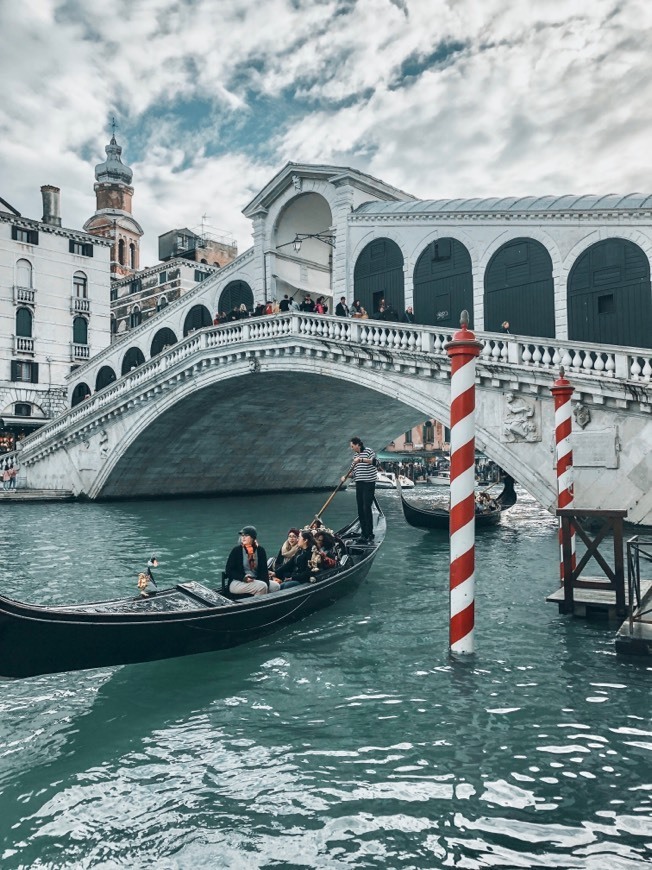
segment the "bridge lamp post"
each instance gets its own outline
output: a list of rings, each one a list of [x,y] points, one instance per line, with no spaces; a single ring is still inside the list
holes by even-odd
[[[335,247],[335,240],[333,235],[327,232],[322,232],[311,234],[301,233],[296,233],[294,238],[291,242],[287,242],[277,246],[276,251],[287,246],[292,245],[296,253],[299,253],[301,249],[303,241],[310,239],[316,239],[332,247]]]
[[[451,494],[450,515],[450,568],[449,597],[450,605],[449,642],[451,654],[471,654],[475,652],[474,631],[475,539],[475,376],[476,360],[483,346],[468,328],[469,315],[466,310],[461,313],[459,331],[455,332],[450,342],[444,346],[451,361],[451,373],[450,490]]]

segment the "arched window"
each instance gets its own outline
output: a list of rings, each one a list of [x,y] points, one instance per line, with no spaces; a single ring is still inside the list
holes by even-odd
[[[394,309],[400,316],[405,309],[404,298],[404,259],[401,250],[397,244],[388,238],[378,238],[368,244],[362,251],[357,259],[354,270],[354,299],[359,300],[371,318],[378,311],[381,300],[385,299],[385,305]]]
[[[468,310],[470,317],[469,326],[473,327],[473,281],[471,257],[466,247],[454,238],[440,238],[430,243],[419,256],[414,271],[414,315],[417,323],[452,328],[458,328],[460,321],[461,310]]]
[[[223,312],[230,312],[235,306],[239,306],[244,303],[249,310],[252,310],[254,306],[254,300],[253,293],[250,286],[246,282],[239,280],[229,282],[221,293],[218,306],[218,311]]]
[[[163,310],[168,305],[168,301],[165,295],[161,295],[163,296],[160,296],[157,302],[156,310],[159,311]]]
[[[26,308],[22,307],[17,309],[16,314],[16,336],[32,338],[33,319],[31,311]]]
[[[99,371],[96,378],[96,384],[95,388],[96,392],[104,388],[116,380],[116,375],[113,369],[109,366],[102,366]]]
[[[119,264],[124,265],[125,261],[125,243],[123,239],[120,239],[118,245],[118,260]]]
[[[33,289],[33,272],[31,263],[25,259],[19,259],[16,264],[16,285],[19,287],[29,289]]]
[[[87,345],[88,341],[88,324],[86,319],[82,317],[75,317],[73,321],[73,343],[80,345]]]
[[[151,357],[155,356],[168,346],[174,345],[177,341],[175,333],[169,327],[165,327],[157,331],[152,341],[150,353]]]
[[[74,407],[91,396],[91,391],[89,387],[86,383],[83,382],[78,384],[73,391],[71,398],[71,407]]]
[[[136,267],[136,253],[135,244],[132,242],[129,247],[130,255],[130,267],[135,270]]]
[[[184,323],[184,337],[193,331],[208,326],[212,326],[212,318],[210,313],[206,307],[202,305],[195,305],[190,310],[186,316]]]
[[[510,322],[510,333],[526,336],[555,337],[554,292],[551,256],[543,244],[531,238],[519,238],[505,243],[493,255],[486,269],[484,280],[484,326],[487,331],[499,332],[504,321]]]
[[[121,374],[125,375],[134,368],[145,362],[145,358],[141,350],[137,347],[133,347],[128,350],[123,359],[121,370]]]
[[[88,295],[88,286],[87,277],[83,272],[79,271],[73,275],[73,293],[75,297],[86,299]]]
[[[568,333],[570,341],[575,341],[652,348],[652,299],[649,260],[644,251],[632,241],[611,237],[592,245],[578,257],[570,272],[568,280]]]
[[[130,328],[134,328],[140,325],[142,321],[142,313],[139,306],[135,305],[130,315]]]

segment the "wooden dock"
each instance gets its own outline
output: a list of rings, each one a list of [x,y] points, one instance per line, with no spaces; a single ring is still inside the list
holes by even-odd
[[[581,618],[594,618],[623,619],[617,612],[616,590],[610,585],[599,578],[584,578],[593,584],[591,587],[573,587],[572,615]],[[546,601],[558,604],[560,613],[566,612],[565,587],[561,586],[552,593],[546,597]],[[652,595],[652,580],[641,580],[641,596]],[[624,592],[625,606],[629,610],[629,598],[627,585],[625,584]]]

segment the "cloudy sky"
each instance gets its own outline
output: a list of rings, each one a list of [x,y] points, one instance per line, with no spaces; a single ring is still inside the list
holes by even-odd
[[[243,252],[251,243],[249,223],[240,213],[246,203],[286,161],[351,165],[423,198],[652,191],[652,3],[648,0],[283,0],[27,0],[0,0],[0,195],[28,217],[41,218],[40,185],[47,183],[61,186],[63,225],[79,228],[94,210],[93,169],[103,158],[114,115],[124,159],[134,170],[134,215],[145,228],[142,263],[155,263],[157,234],[177,226],[198,226],[204,213],[212,226],[232,232]]]

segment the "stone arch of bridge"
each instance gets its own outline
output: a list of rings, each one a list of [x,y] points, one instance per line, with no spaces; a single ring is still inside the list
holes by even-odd
[[[301,198],[307,195],[315,195],[320,197],[328,207],[331,217],[331,221],[334,221],[337,208],[337,189],[327,181],[303,178],[300,189],[290,186],[273,201],[265,218],[265,247],[276,249],[277,243],[291,241],[290,237],[281,239],[277,238],[279,226],[290,207],[295,205]],[[328,226],[320,226],[312,229],[307,232],[322,232],[328,229]],[[296,232],[301,231],[297,227]]]
[[[399,434],[431,417],[449,423],[449,384],[447,380],[421,379],[392,371],[361,366],[352,371],[351,362],[329,361],[328,372],[317,369],[313,356],[294,353],[265,360],[265,370],[256,371],[250,357],[237,364],[197,366],[175,381],[174,388],[161,394],[155,404],[134,404],[129,416],[119,417],[120,441],[104,462],[87,494],[92,498],[117,498],[139,495],[258,491],[268,489],[272,479],[275,489],[296,489],[297,472],[305,488],[333,486],[349,459],[348,440],[355,433],[379,449]],[[479,422],[478,441],[487,454],[518,480],[547,507],[551,504],[550,482],[538,472],[547,463],[538,454],[531,468],[524,467],[522,455],[500,440],[500,432]],[[478,391],[478,416],[482,422],[482,406],[495,407],[496,397],[493,390]],[[314,421],[319,419],[319,451],[316,446]],[[304,463],[306,445],[311,445],[311,464]],[[290,396],[298,396],[297,408],[288,406]],[[283,397],[284,411],[278,414],[279,397]],[[328,407],[337,408],[337,414],[323,413]],[[243,456],[252,458],[243,464]]]

